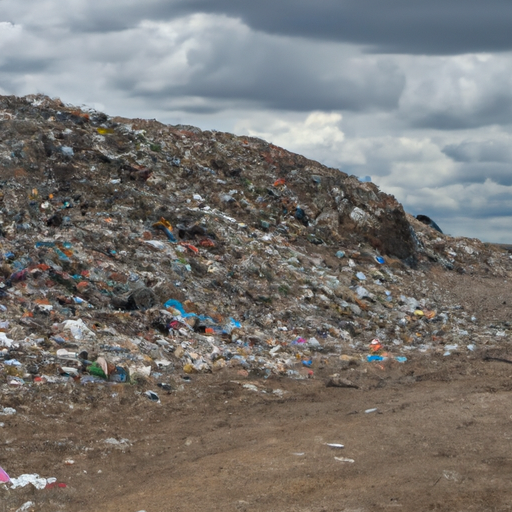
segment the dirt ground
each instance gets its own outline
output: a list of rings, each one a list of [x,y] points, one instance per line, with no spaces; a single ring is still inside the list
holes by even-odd
[[[0,486],[0,512],[15,511],[30,500],[35,504],[24,509],[44,512],[101,510],[105,512],[222,511],[350,512],[400,509],[410,511],[512,511],[512,453],[511,364],[484,358],[489,355],[512,359],[512,349],[507,337],[495,348],[446,356],[418,355],[402,365],[394,361],[364,365],[344,371],[343,376],[359,384],[359,389],[326,387],[327,376],[337,369],[319,368],[312,379],[300,380],[272,377],[267,380],[228,369],[212,375],[194,375],[190,383],[176,378],[177,391],[158,391],[161,403],[150,402],[135,386],[41,386],[2,396],[2,405],[17,408],[17,415],[0,417],[0,464],[13,476],[34,472],[67,485],[38,490],[30,485],[17,490]],[[466,311],[496,322],[510,320],[508,304],[512,304],[512,293],[504,279],[452,275],[439,278],[440,291],[463,304]],[[345,448],[331,448],[326,443],[341,443]],[[252,383],[257,391],[242,386]]]

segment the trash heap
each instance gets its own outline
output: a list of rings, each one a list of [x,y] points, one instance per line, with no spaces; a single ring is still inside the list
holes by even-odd
[[[318,367],[334,367],[393,359],[402,364],[416,353],[466,351],[502,335],[499,327],[490,330],[436,293],[428,277],[429,271],[486,273],[505,276],[512,266],[507,251],[475,240],[448,237],[405,213],[400,203],[373,185],[255,138],[143,120],[111,117],[94,110],[74,107],[41,95],[0,98],[0,386],[7,390],[54,383],[126,383],[154,381],[166,389],[174,376],[213,372],[230,367],[262,376],[287,375],[293,378],[310,378]]]

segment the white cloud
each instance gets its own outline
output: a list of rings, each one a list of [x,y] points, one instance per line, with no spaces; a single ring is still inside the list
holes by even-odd
[[[265,139],[296,152],[307,153],[314,153],[339,150],[345,137],[339,127],[342,117],[340,113],[311,112],[304,120],[298,121],[292,121],[280,119],[274,120],[263,132],[256,129],[251,129],[249,121],[241,122],[235,127],[237,131],[241,132],[246,131],[248,135]]]

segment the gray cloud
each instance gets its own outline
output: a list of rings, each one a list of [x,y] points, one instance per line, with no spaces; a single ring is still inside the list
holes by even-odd
[[[0,59],[0,71],[8,73],[18,74],[19,73],[39,73],[45,71],[52,65],[52,59],[34,58],[17,58],[13,56],[9,56],[7,59]]]
[[[401,56],[396,58],[406,72],[407,85],[400,100],[400,117],[412,127],[425,129],[452,130],[468,129],[496,124],[503,125],[510,124],[512,113],[512,78],[509,71],[512,60],[510,52],[502,54],[483,54],[448,57],[421,57]]]
[[[395,111],[405,127],[441,130],[457,130],[495,124],[507,125],[512,117],[512,79],[509,72],[512,61],[509,54],[442,58],[430,56],[414,57],[403,55],[370,55],[351,45],[322,41],[310,32],[341,19],[360,19],[370,24],[379,22],[380,30],[387,30],[387,17],[397,17],[408,31],[414,32],[414,19],[449,24],[457,34],[457,23],[471,30],[480,4],[464,0],[465,10],[459,12],[460,2],[435,0],[426,6],[413,0],[396,0],[385,3],[375,0],[364,2],[327,0],[314,6],[307,2],[283,0],[277,8],[266,3],[192,0],[149,0],[143,3],[126,0],[122,9],[112,0],[75,0],[73,9],[63,10],[59,1],[4,0],[5,13],[22,26],[26,40],[55,52],[55,67],[64,70],[66,60],[73,59],[108,66],[100,79],[127,96],[176,108],[176,99],[181,110],[197,113],[218,112],[226,108],[270,108],[288,111]],[[45,65],[42,51],[13,45],[4,49],[10,62],[1,69],[12,74],[39,73]],[[272,35],[255,32],[232,16],[238,16],[254,27],[258,20],[279,25],[288,23],[294,30],[268,30]],[[495,12],[501,6],[501,18],[506,18],[510,5],[494,1],[486,4],[481,20],[493,21]],[[64,46],[69,44],[76,51],[72,57]],[[414,40],[410,42],[407,52],[415,53]],[[18,80],[12,76],[4,78],[14,85]],[[183,58],[178,64],[171,57],[179,54]],[[200,12],[218,13],[208,17]],[[283,37],[283,33],[302,37]],[[495,26],[489,33],[497,34]]]
[[[483,163],[479,162],[473,163],[467,163],[460,166],[457,171],[452,174],[449,181],[453,183],[483,183],[487,180],[491,180],[497,184],[509,186],[512,185],[512,160],[507,161],[509,162],[503,163],[489,162]]]
[[[106,32],[124,30],[133,27],[141,20],[167,21],[199,12],[239,18],[251,28],[271,34],[363,45],[371,52],[440,55],[450,55],[474,52],[499,52],[512,50],[512,32],[510,28],[512,5],[508,0],[488,0],[484,2],[473,0],[390,0],[384,2],[380,0],[324,0],[317,2],[302,0],[261,0],[257,2],[245,0],[146,0],[145,2],[126,0],[121,5],[115,0],[85,0],[75,1],[72,8],[63,9],[62,4],[35,0],[4,0],[5,20],[34,25],[42,24],[65,26],[74,31]]]
[[[485,236],[489,240],[511,241],[508,228],[512,219],[512,82],[511,32],[508,27],[512,12],[510,1],[436,0],[427,3],[416,0],[324,0],[317,3],[295,0],[248,2],[241,0],[123,0],[75,0],[66,4],[61,0],[1,0],[2,10],[0,22],[0,93],[21,95],[42,92],[75,104],[87,104],[113,115],[150,118],[245,134],[253,133],[284,147],[361,177],[369,174],[384,191],[394,194],[411,213],[425,213],[448,226],[453,235]]]
[[[483,241],[510,242],[510,219],[512,215],[512,186],[497,185],[489,180],[482,184],[470,184],[466,185],[456,184],[439,189],[421,188],[403,193],[402,199],[405,210],[413,214],[426,214],[435,220],[445,232],[457,236],[480,237]]]
[[[395,53],[443,55],[479,52],[507,51],[512,49],[512,32],[509,27],[512,16],[512,4],[507,0],[491,0],[484,2],[473,0],[391,0],[384,2],[380,0],[324,0],[320,2],[312,2],[304,0],[282,0],[278,3],[268,0],[252,1],[230,0],[182,0],[177,6],[190,12],[199,11],[239,17],[252,28],[274,34],[358,44],[368,46],[371,51],[383,53]]]
[[[466,140],[457,144],[448,144],[442,150],[444,153],[455,161],[460,162],[499,162],[508,163],[512,162],[512,151],[511,140],[494,140],[476,141]]]
[[[161,39],[149,45],[138,43],[137,53],[140,70],[136,74],[132,66],[118,65],[111,81],[113,87],[126,91],[131,95],[151,98],[153,102],[168,98],[179,98],[182,103],[189,97],[192,101],[184,107],[198,110],[194,98],[210,100],[220,108],[226,108],[228,103],[239,107],[266,108],[305,112],[313,110],[348,110],[352,111],[396,109],[405,84],[404,73],[392,59],[363,58],[351,48],[294,41],[251,32],[238,22],[218,17],[210,25],[205,17],[202,29],[189,34],[186,29],[177,45],[175,39],[180,30],[178,26],[172,37],[164,32]],[[166,61],[173,52],[182,55],[179,65]],[[159,27],[151,27],[138,33],[139,37]],[[201,104],[200,109],[208,108]]]
[[[512,91],[499,92],[493,97],[491,92],[489,97],[477,104],[460,106],[456,105],[444,111],[434,110],[430,111],[425,108],[422,117],[420,113],[407,112],[407,116],[411,118],[411,122],[412,126],[420,128],[428,128],[444,130],[458,130],[496,124],[510,124],[512,117]]]
[[[378,109],[388,110],[396,108],[404,83],[403,77],[397,68],[391,66],[378,66],[382,69],[360,69],[353,77],[348,73],[335,77],[322,79],[311,72],[311,64],[308,72],[299,62],[295,67],[278,58],[261,66],[257,58],[252,63],[249,58],[243,62],[233,62],[228,66],[223,66],[223,73],[211,73],[201,66],[194,70],[187,84],[164,86],[151,94],[154,99],[172,96],[186,97],[188,96],[206,98],[240,105],[294,111],[329,110],[343,110],[356,111]],[[133,83],[132,94],[145,96],[149,92],[137,83]],[[116,80],[116,86],[122,89],[126,87],[126,81]],[[389,69],[389,73],[381,73],[384,67]],[[186,108],[197,108],[192,105]]]
[[[498,216],[494,218],[485,218],[481,219],[473,218],[469,218],[457,215],[446,218],[442,226],[444,232],[455,235],[462,233],[471,233],[470,238],[478,238],[485,242],[502,243],[510,243],[510,218],[506,216]]]
[[[484,183],[488,180],[500,185],[512,186],[512,137],[502,134],[496,134],[495,139],[481,140],[464,140],[460,142],[445,145],[441,151],[448,157],[457,163],[449,177],[450,183]]]

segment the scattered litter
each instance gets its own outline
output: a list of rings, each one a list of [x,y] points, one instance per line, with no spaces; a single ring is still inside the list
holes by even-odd
[[[0,481],[1,483],[5,483],[10,481],[10,479],[8,475],[2,467],[0,467]]]
[[[159,395],[154,392],[149,390],[144,393],[147,398],[148,396],[149,400],[156,402],[160,402]]]
[[[334,457],[335,460],[341,462],[354,463],[355,461],[354,459],[342,457]]]
[[[13,344],[13,340],[7,337],[7,336],[4,332],[0,332],[0,346],[2,347],[11,348]]]
[[[252,384],[243,384],[243,386],[242,387],[249,390],[257,392],[261,391],[260,390],[258,387]]]
[[[507,322],[486,323],[438,292],[428,275],[429,268],[503,278],[512,271],[510,253],[476,240],[444,236],[429,217],[407,215],[397,201],[373,185],[257,139],[139,120],[122,125],[107,115],[70,106],[42,95],[2,98],[0,150],[5,183],[0,193],[2,205],[0,297],[0,396],[49,396],[59,384],[87,395],[92,387],[102,388],[104,400],[115,400],[124,388],[142,400],[161,401],[154,389],[177,393],[198,386],[214,372],[261,380],[237,383],[245,389],[279,401],[286,391],[262,386],[263,379],[287,378],[305,381],[329,374],[327,387],[364,389],[366,375],[404,371],[416,358],[478,354],[483,347],[506,343],[512,328]],[[16,415],[16,409],[0,405],[1,418]],[[113,439],[109,446],[125,448],[130,443]],[[342,388],[332,393],[360,393]]]
[[[35,506],[35,502],[30,501],[26,501],[21,507],[16,510],[16,512],[28,512],[31,508]]]
[[[450,345],[445,345],[445,351],[443,354],[443,356],[447,356],[451,355],[452,351],[454,351],[458,349],[458,344],[448,344]]]
[[[41,490],[45,488],[49,484],[56,482],[57,478],[45,478],[41,477],[37,474],[23,474],[18,477],[10,479],[11,487],[13,489],[24,487],[30,484],[32,484],[36,489]]]
[[[110,445],[115,448],[122,449],[129,448],[127,447],[131,446],[131,442],[127,439],[122,439],[118,440],[114,438],[109,438],[103,441],[106,445]]]
[[[16,409],[8,407],[3,407],[5,408],[0,409],[0,415],[6,415],[4,416],[13,415],[17,413]]]

